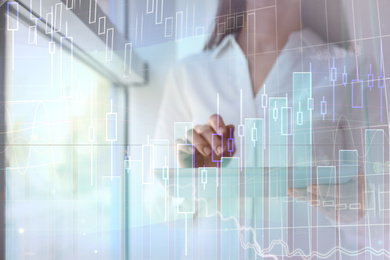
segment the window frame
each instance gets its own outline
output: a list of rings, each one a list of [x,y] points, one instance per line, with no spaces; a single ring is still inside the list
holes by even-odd
[[[0,5],[0,105],[0,122],[6,122],[5,121],[5,101],[6,93],[5,89],[6,79],[5,81],[6,70],[5,66],[6,62],[6,11],[6,5]],[[5,154],[3,151],[0,155],[0,169],[2,170],[2,174],[0,174],[0,227],[0,259],[5,259],[6,255],[6,182],[5,171],[6,161]],[[6,141],[6,134],[0,134],[0,142],[4,148]],[[6,129],[6,125],[3,123],[0,126],[0,132],[5,133]]]
[[[101,75],[105,77],[116,86],[126,87],[133,86],[142,86],[148,83],[148,66],[146,62],[142,60],[135,50],[132,48],[131,61],[131,71],[124,67],[124,62],[129,61],[129,44],[129,40],[119,32],[113,23],[97,4],[96,5],[95,19],[91,19],[84,14],[89,13],[90,5],[97,3],[97,0],[81,1],[79,6],[69,9],[66,7],[68,0],[55,0],[50,2],[50,6],[43,5],[41,0],[17,0],[14,2],[19,4],[19,12],[17,12],[14,5],[10,5],[10,12],[14,17],[19,16],[20,22],[30,25],[32,21],[37,20],[37,32],[50,40],[52,35],[45,32],[47,28],[54,28],[53,40],[58,48],[61,38],[66,36],[66,31],[67,23],[70,23],[69,28],[77,28],[77,32],[78,38],[73,39],[74,56]],[[98,29],[99,17],[106,17],[106,29],[113,29],[113,48],[112,59],[105,60],[100,59],[102,55],[98,57],[88,54],[93,50],[98,52],[106,49],[106,41],[108,41],[108,30],[103,34],[99,34]],[[61,6],[61,19],[59,19],[59,25],[56,23],[54,15],[56,6]],[[46,20],[45,14],[53,12],[53,22]],[[70,44],[63,42],[63,48],[70,51]],[[128,13],[127,7],[123,10]],[[31,2],[33,7],[30,8]],[[68,35],[72,36],[72,32]]]

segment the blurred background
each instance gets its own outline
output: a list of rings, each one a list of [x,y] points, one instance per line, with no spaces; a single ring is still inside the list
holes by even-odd
[[[147,210],[138,212],[131,218],[131,207],[138,207],[142,200],[129,206],[129,201],[138,199],[138,187],[126,177],[129,160],[136,163],[142,159],[142,147],[153,137],[167,74],[176,63],[186,57],[201,52],[214,26],[217,0],[53,0],[22,0],[18,1],[0,1],[0,118],[0,144],[1,196],[2,206],[0,244],[1,259],[139,259],[143,252],[133,255],[124,251],[137,251],[138,243],[128,244],[124,241],[136,241],[135,235],[145,224],[140,220]],[[301,0],[303,23],[317,32],[328,43],[336,43],[356,52],[357,63],[362,71],[370,69],[367,60],[380,64],[380,38],[383,43],[383,70],[390,66],[390,20],[387,15],[390,5],[388,0]],[[318,59],[331,59],[324,46],[318,48]],[[159,250],[164,250],[164,244],[160,244]]]

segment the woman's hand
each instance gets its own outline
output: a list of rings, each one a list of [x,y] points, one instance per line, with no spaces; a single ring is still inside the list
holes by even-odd
[[[215,115],[210,116],[207,124],[194,126],[194,128],[187,133],[188,142],[195,145],[195,160],[194,165],[192,165],[193,149],[189,149],[188,146],[177,146],[179,149],[179,166],[188,168],[193,167],[216,167],[217,163],[212,161],[220,161],[222,156],[225,157],[230,157],[234,155],[236,149],[234,140],[229,142],[229,137],[234,138],[234,132],[235,128],[234,125],[226,125],[221,116]],[[183,144],[185,140],[176,140],[176,144]]]
[[[304,189],[289,189],[288,195],[299,200],[303,200],[315,207],[317,207],[322,214],[333,221],[340,223],[348,223],[360,220],[365,214],[365,208],[366,204],[364,195],[365,193],[365,180],[364,175],[359,175],[357,178],[346,184],[334,185],[312,185]]]

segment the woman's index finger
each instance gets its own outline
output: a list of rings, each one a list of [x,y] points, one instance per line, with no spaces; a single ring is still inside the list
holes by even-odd
[[[210,117],[208,123],[213,130],[217,133],[219,134],[223,134],[227,133],[227,128],[223,119],[222,116],[218,115],[219,114],[215,114],[211,116]]]

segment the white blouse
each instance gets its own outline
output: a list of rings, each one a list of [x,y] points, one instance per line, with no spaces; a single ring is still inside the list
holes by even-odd
[[[352,90],[351,79],[366,79],[366,75],[358,75],[355,55],[334,44],[327,44],[318,36],[307,28],[302,31],[291,34],[284,48],[266,79],[264,85],[258,93],[254,96],[247,60],[234,36],[227,36],[218,47],[184,59],[172,70],[168,77],[156,129],[156,139],[168,139],[173,144],[174,122],[193,122],[194,125],[206,123],[210,115],[217,113],[217,95],[219,95],[219,111],[226,124],[232,124],[236,126],[235,139],[238,150],[236,156],[240,156],[240,139],[237,134],[238,126],[244,124],[246,118],[264,118],[266,136],[268,135],[267,128],[269,106],[263,103],[263,97],[287,97],[288,106],[293,107],[293,72],[312,72],[312,95],[314,102],[314,109],[312,113],[312,122],[313,166],[328,165],[338,166],[338,150],[357,150],[359,155],[359,171],[364,171],[364,130],[370,128],[383,129],[387,132],[387,109],[383,108],[382,123],[379,112],[379,89],[368,90],[364,88],[363,92],[355,86]],[[383,248],[383,235],[375,235],[378,230],[383,233],[383,225],[370,230],[356,227],[369,223],[384,223],[378,209],[378,214],[367,214],[359,222],[353,221],[347,225],[339,225],[318,211],[317,227],[333,225],[341,231],[339,240],[342,247],[352,252],[367,246],[377,249]],[[329,243],[318,242],[317,251],[323,253],[333,249],[335,241],[334,233],[331,229],[318,230],[319,241],[329,241]],[[301,209],[302,214],[295,212],[293,218],[301,220],[302,224],[312,223],[312,217],[306,214],[312,206],[294,199],[294,208]],[[311,232],[306,230],[300,234],[299,241],[294,236],[294,249],[300,248],[307,253],[312,240]],[[337,69],[337,80],[333,93],[332,67]],[[365,108],[352,108],[352,104],[363,103]],[[374,188],[376,179],[372,178],[367,186]],[[253,214],[253,209],[246,208],[246,216]],[[388,158],[388,149],[385,149],[385,162]],[[364,93],[364,101],[360,99],[360,93]],[[355,256],[343,255],[343,259]],[[375,203],[370,196],[370,203]],[[333,260],[334,254],[328,257]],[[265,145],[269,141],[265,137]],[[354,90],[354,100],[351,99]],[[359,240],[356,235],[362,236]],[[384,231],[388,234],[387,227]],[[323,101],[327,102],[325,107]]]
[[[168,77],[157,124],[155,137],[161,139],[168,139],[173,143],[173,126],[175,122],[191,122],[195,125],[206,123],[210,115],[217,113],[217,95],[219,95],[219,111],[225,122],[236,126],[235,136],[236,144],[240,143],[237,133],[238,126],[243,124],[246,118],[264,118],[266,125],[268,120],[269,106],[264,110],[263,97],[288,97],[288,106],[293,107],[293,72],[312,72],[312,96],[314,100],[314,109],[312,114],[313,146],[313,165],[331,165],[338,160],[338,150],[343,149],[357,149],[361,156],[364,137],[360,131],[354,131],[355,127],[366,128],[372,122],[378,121],[378,113],[369,113],[364,109],[352,109],[351,102],[350,84],[344,86],[341,82],[344,65],[348,76],[348,81],[356,77],[355,57],[338,46],[333,44],[324,44],[321,38],[306,28],[301,32],[292,33],[288,41],[266,79],[264,85],[254,98],[247,59],[233,36],[229,36],[216,48],[187,58],[180,62],[171,72]],[[332,57],[336,57],[334,66],[338,72],[338,81],[335,87],[335,123],[333,123],[333,87],[330,76],[333,65]],[[320,104],[324,99],[327,103],[327,114],[323,115],[325,109]],[[324,56],[324,52],[328,53],[329,58]],[[383,120],[387,121],[386,112]],[[240,97],[242,91],[242,108]]]

